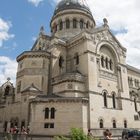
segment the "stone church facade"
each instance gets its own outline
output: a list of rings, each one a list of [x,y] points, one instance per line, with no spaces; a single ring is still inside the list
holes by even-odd
[[[0,88],[0,132],[7,131],[10,127],[17,126],[20,128],[23,126],[30,126],[30,134],[47,135],[68,135],[71,128],[75,127],[82,128],[86,133],[88,129],[91,129],[94,135],[101,136],[103,130],[107,128],[111,129],[114,134],[119,134],[125,128],[135,128],[140,129],[140,70],[126,64],[126,49],[124,48],[110,31],[107,19],[103,19],[103,25],[98,28],[89,8],[76,0],[61,0],[56,7],[54,14],[50,23],[51,31],[51,36],[46,35],[43,27],[41,27],[39,35],[35,43],[30,51],[25,51],[17,57],[18,67],[16,79],[16,87],[13,86],[9,78]]]

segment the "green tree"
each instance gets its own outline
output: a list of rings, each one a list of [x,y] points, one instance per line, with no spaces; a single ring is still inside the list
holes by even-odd
[[[70,138],[68,138],[61,136],[56,137],[55,140],[98,140],[90,136],[88,136],[84,133],[82,129],[78,128],[72,128],[70,134]]]
[[[71,135],[71,140],[88,140],[88,138],[86,134],[84,133],[82,129],[76,128],[72,128],[71,130],[70,137]]]

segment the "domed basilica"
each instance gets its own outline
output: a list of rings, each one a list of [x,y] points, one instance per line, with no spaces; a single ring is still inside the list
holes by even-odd
[[[126,64],[126,48],[124,48],[110,31],[107,19],[103,19],[103,23],[101,27],[97,27],[93,16],[88,6],[77,0],[61,0],[57,5],[50,23],[51,31],[51,35],[46,35],[43,27],[41,27],[39,35],[32,48],[30,51],[25,51],[17,57],[18,67],[16,79],[16,87],[13,86],[9,78],[0,88],[0,132],[7,131],[16,125],[18,128],[30,126],[30,134],[37,135],[49,135],[53,136],[58,135],[68,135],[71,128],[82,128],[86,133],[90,129],[94,136],[102,136],[104,130],[109,128],[115,137],[115,135],[120,135],[124,128],[140,128],[140,70]]]

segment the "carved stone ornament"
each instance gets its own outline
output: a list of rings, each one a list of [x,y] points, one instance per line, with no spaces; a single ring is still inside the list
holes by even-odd
[[[68,83],[68,89],[72,89],[73,88],[73,84],[72,83]]]
[[[36,66],[36,61],[32,61],[31,64],[32,66]]]
[[[103,41],[107,41],[111,43],[115,48],[116,49],[118,54],[124,56],[125,58],[125,55],[121,48],[120,48],[118,44],[114,39],[111,34],[107,31],[101,31],[103,32],[99,32],[95,34],[91,35],[91,38],[94,44],[96,45],[100,42]]]

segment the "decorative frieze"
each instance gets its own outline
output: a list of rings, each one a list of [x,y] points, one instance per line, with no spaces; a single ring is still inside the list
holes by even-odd
[[[124,51],[125,51],[124,48],[121,47],[119,43],[118,43],[116,38],[112,36],[110,32],[107,30],[102,30],[104,31],[100,31],[96,33],[94,33],[91,35],[91,39],[94,45],[98,45],[99,43],[103,41],[107,41],[113,45],[116,50],[118,54],[124,57],[126,57],[126,55]]]
[[[44,95],[41,99],[41,97],[37,97],[37,98],[31,100],[31,103],[42,103],[40,102],[45,103],[49,102],[48,103],[54,102],[52,103],[57,102],[55,103],[60,102],[60,103],[63,102],[64,104],[64,102],[68,103],[69,102],[76,102],[74,103],[78,102],[87,103],[89,102],[89,99],[87,98],[79,98],[81,97],[77,98],[71,98],[67,97],[59,98],[50,98],[46,96],[45,98]]]
[[[67,86],[68,89],[73,89],[73,84],[72,83],[68,83]]]
[[[100,78],[108,79],[113,81],[117,82],[117,75],[116,75],[113,73],[108,72],[106,71],[100,70]]]
[[[74,81],[84,83],[85,79],[85,77],[77,73],[69,73],[62,75],[52,78],[52,83],[55,84],[60,83],[66,81]]]
[[[25,58],[50,58],[50,53],[46,51],[28,51],[23,53],[17,57],[17,62],[18,62],[24,59]]]
[[[36,68],[27,68],[29,69],[24,69],[18,72],[17,73],[17,78],[21,77],[25,75],[47,75],[48,73],[49,72],[45,70],[47,69],[38,68],[34,69]]]

